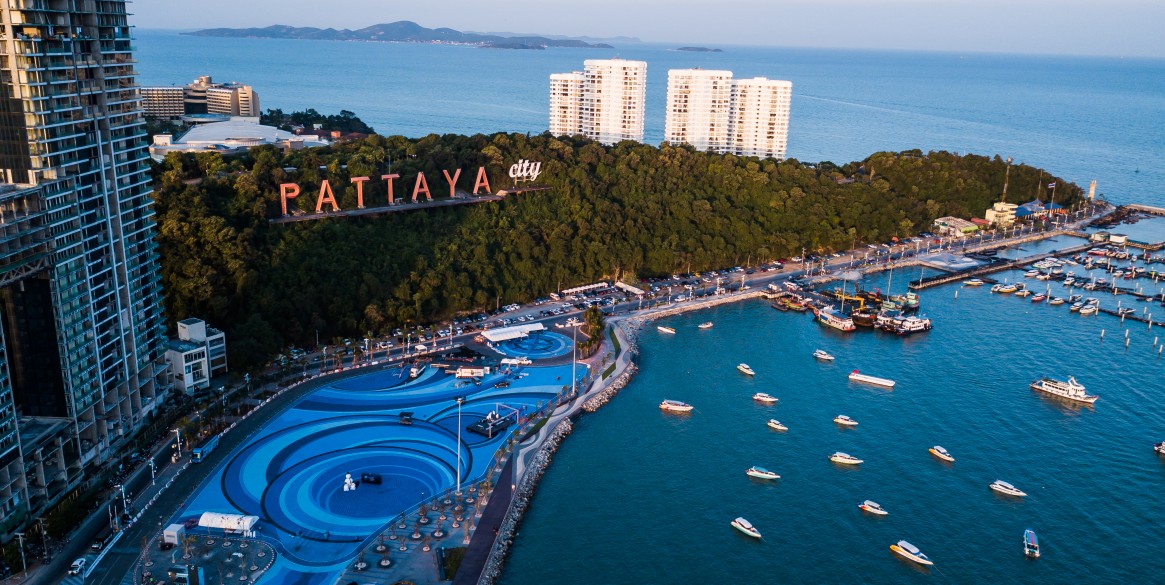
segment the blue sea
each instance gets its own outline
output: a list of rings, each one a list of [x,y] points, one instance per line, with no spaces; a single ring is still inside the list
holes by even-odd
[[[646,143],[662,142],[668,69],[697,67],[732,70],[738,77],[765,76],[794,82],[788,156],[806,161],[849,162],[879,151],[917,148],[1007,156],[1049,170],[1086,188],[1092,178],[1113,202],[1165,203],[1165,60],[773,48],[725,46],[721,54],[673,51],[677,45],[632,44],[609,49],[493,50],[443,45],[191,37],[168,31],[139,30],[136,38],[142,85],[183,85],[199,75],[252,84],[260,94],[262,107],[288,111],[311,108],[327,114],[350,109],[381,133],[418,137],[433,133],[545,132],[548,124],[548,75],[582,69],[584,59],[620,57],[648,62]],[[1014,193],[1035,192],[1037,185],[1016,185]]]
[[[650,326],[641,335],[640,372],[631,384],[597,414],[583,417],[555,456],[515,540],[502,583],[908,583],[932,579],[957,583],[1157,583],[1165,572],[1165,556],[1160,555],[1165,459],[1152,453],[1152,442],[1165,440],[1164,360],[1159,352],[1165,331],[1103,315],[1085,319],[1060,308],[954,285],[925,290],[922,312],[935,321],[934,331],[905,339],[865,330],[846,335],[824,330],[804,315],[776,312],[760,301],[736,304],[664,320],[679,333],[662,337]],[[686,67],[723,68],[745,75],[790,79],[794,87],[789,156],[806,161],[851,161],[881,150],[936,149],[1013,157],[1086,186],[1093,178],[1110,201],[1165,204],[1165,60],[732,47],[721,53],[680,53],[667,46],[639,44],[608,50],[505,51],[431,45],[200,38],[138,30],[139,78],[144,85],[183,84],[203,73],[256,86],[264,108],[352,110],[382,133],[420,136],[432,133],[543,132],[547,126],[548,74],[580,69],[585,58],[623,57],[648,61],[647,143],[661,142],[667,69]],[[1075,377],[1102,397],[1092,409],[1070,406],[1035,395],[1027,384],[1040,376]],[[937,563],[926,571],[893,557],[887,547],[903,538],[918,546]],[[853,369],[898,381],[891,391],[851,384],[845,377]],[[1037,561],[1023,559],[1022,534],[1029,526],[1039,534],[1044,555]],[[667,397],[696,405],[691,416],[663,415],[656,406]],[[1000,478],[1031,494],[1020,500],[997,496],[986,487]],[[762,542],[745,539],[728,525],[743,515],[765,535]],[[841,468],[826,459],[837,450],[866,459],[859,468]],[[743,473],[754,464],[782,474],[776,482],[757,482]],[[864,498],[880,502],[891,514],[873,519],[856,509]],[[926,453],[938,443],[958,459],[945,465]],[[758,390],[778,396],[777,406],[760,406],[749,399]],[[842,413],[861,422],[855,429],[842,429],[830,421]],[[817,363],[810,354],[819,347],[838,356],[834,363]],[[888,273],[863,281],[863,286],[888,288]],[[1165,239],[1158,223],[1129,227]],[[1158,303],[1135,303],[1139,312],[1165,314]],[[769,418],[780,419],[790,430],[776,433],[764,425]],[[734,367],[749,362],[758,376],[746,379]],[[1031,244],[1025,254],[1075,242]],[[918,274],[896,274],[894,293]],[[1011,186],[1019,194],[1037,186]]]

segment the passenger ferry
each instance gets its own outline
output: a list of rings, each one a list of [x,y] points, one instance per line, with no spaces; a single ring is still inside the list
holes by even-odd
[[[892,551],[910,560],[923,565],[930,566],[934,564],[930,559],[915,546],[904,540],[900,540],[894,545],[889,546]]]
[[[817,320],[821,323],[827,326],[841,331],[848,332],[853,332],[856,328],[853,320],[838,311],[831,306],[816,311]]]
[[[659,407],[662,410],[668,412],[683,413],[687,413],[693,410],[692,406],[681,401],[669,400],[663,400]]]
[[[928,331],[933,327],[930,318],[911,316],[909,317],[894,319],[887,328],[886,331],[901,335],[906,335]]]
[[[1070,376],[1066,382],[1045,377],[1033,382],[1030,387],[1035,390],[1070,400],[1090,404],[1092,404],[1100,397],[1096,395],[1090,395],[1085,392],[1085,387]]]

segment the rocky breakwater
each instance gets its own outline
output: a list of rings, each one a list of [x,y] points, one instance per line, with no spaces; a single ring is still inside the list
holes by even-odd
[[[569,418],[564,418],[554,429],[531,460],[517,485],[508,511],[501,523],[493,547],[482,571],[478,584],[493,585],[500,576],[503,564],[521,519],[528,508],[538,483],[550,463],[552,456],[566,436],[572,431],[573,426]]]
[[[615,396],[631,379],[637,371],[637,367],[634,363],[630,363],[621,375],[596,394],[583,403],[581,409],[588,413],[593,413]]]

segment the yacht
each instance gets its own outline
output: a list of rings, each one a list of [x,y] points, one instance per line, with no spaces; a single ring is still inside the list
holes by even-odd
[[[937,445],[930,448],[929,452],[936,457],[944,461],[953,463],[955,459],[946,449]]]
[[[1091,404],[1098,399],[1098,395],[1090,395],[1085,392],[1085,387],[1070,376],[1066,382],[1045,377],[1036,381],[1031,384],[1032,389],[1070,400]]]
[[[731,522],[731,525],[738,530],[748,536],[755,538],[761,538],[762,536],[760,532],[743,517],[738,517]]]
[[[740,363],[742,364],[738,364],[737,369],[741,372],[747,375],[751,376],[755,376],[755,372],[745,363]]]
[[[857,370],[853,370],[848,377],[850,381],[858,382],[892,388],[895,386],[896,382],[892,380],[862,374]]]
[[[934,564],[930,559],[915,546],[904,540],[900,540],[894,545],[889,546],[892,551],[910,560],[923,565],[930,566]]]
[[[856,327],[852,319],[836,310],[831,305],[817,311],[817,318],[820,323],[829,327],[845,332],[850,332],[855,331]]]
[[[863,463],[863,460],[857,458],[851,455],[841,452],[837,452],[830,456],[830,461],[841,464],[852,465],[857,465]]]
[[[983,280],[978,278],[975,278],[964,281],[963,284],[965,286],[976,287],[981,286],[985,284]]]
[[[669,400],[663,400],[659,407],[660,409],[668,412],[687,413],[694,409],[692,406],[681,401]]]
[[[997,492],[1006,495],[1018,497],[1025,497],[1027,494],[1007,482],[1001,480],[997,480],[988,487]]]
[[[1065,303],[1065,299],[1058,297],[1051,297],[1048,301],[1049,305],[1057,306]]]
[[[669,334],[675,334],[676,332],[674,328],[663,326],[657,326],[657,330],[662,333]]]
[[[857,506],[862,510],[876,515],[886,515],[889,513],[877,503],[870,500],[866,500]]]
[[[857,426],[859,423],[853,419],[848,416],[844,415],[838,415],[832,420],[837,424],[845,426]]]
[[[754,401],[760,402],[766,404],[771,404],[775,403],[779,400],[775,397],[763,392],[758,392],[752,396]]]
[[[767,422],[767,426],[772,429],[780,431],[786,431],[789,429],[777,420],[775,419],[771,419]]]
[[[1034,531],[1029,528],[1025,530],[1024,537],[1024,553],[1027,558],[1037,558],[1040,556],[1040,552],[1037,537]]]
[[[713,327],[713,323],[711,322],[704,322],[697,327],[700,329],[709,329]]]
[[[814,358],[824,361],[831,361],[836,360],[834,356],[818,348],[813,354]]]
[[[753,478],[771,480],[779,479],[781,477],[776,473],[757,466],[753,466],[746,470],[746,475]]]

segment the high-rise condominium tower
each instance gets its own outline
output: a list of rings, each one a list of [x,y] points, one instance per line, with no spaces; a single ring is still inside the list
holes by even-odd
[[[786,158],[792,82],[758,78],[735,80],[732,85],[731,104],[729,119],[729,142],[727,151],[737,155],[781,159]]]
[[[646,86],[646,62],[619,59],[585,60],[584,71],[567,74],[555,74],[551,76],[551,96],[550,129],[554,135],[582,134],[605,144],[613,144],[623,140],[643,141]]]
[[[732,72],[694,69],[669,70],[665,140],[674,143],[687,143],[702,151],[782,159],[786,155],[791,89],[791,82],[760,78],[733,80]]]
[[[0,539],[5,540],[79,484],[91,468],[120,458],[119,451],[165,396],[155,377],[160,373],[164,327],[144,124],[124,0],[0,0],[0,221],[0,517]]]

